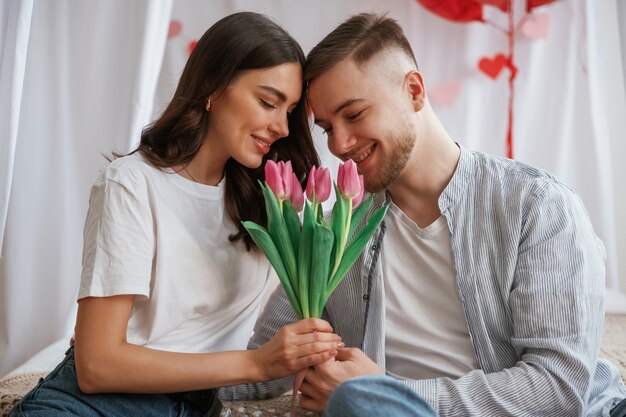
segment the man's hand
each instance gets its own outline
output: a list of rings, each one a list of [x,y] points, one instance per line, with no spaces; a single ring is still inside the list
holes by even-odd
[[[335,360],[329,360],[308,370],[301,388],[300,406],[304,409],[318,412],[322,412],[326,407],[329,398],[331,394],[338,385],[346,380],[362,375],[373,374],[383,374],[378,365],[365,355],[360,349],[354,348],[345,348],[339,349]]]

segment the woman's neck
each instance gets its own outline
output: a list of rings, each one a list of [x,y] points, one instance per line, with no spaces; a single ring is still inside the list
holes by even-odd
[[[191,180],[195,182],[207,185],[217,185],[222,179],[224,175],[224,171],[226,160],[218,160],[217,153],[212,151],[209,145],[209,141],[205,140],[197,153],[189,163],[180,167],[179,173]]]

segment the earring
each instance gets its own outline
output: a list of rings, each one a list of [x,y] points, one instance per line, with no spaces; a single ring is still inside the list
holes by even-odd
[[[209,112],[211,107],[211,100],[209,99],[208,98],[207,103],[205,107],[207,112]]]

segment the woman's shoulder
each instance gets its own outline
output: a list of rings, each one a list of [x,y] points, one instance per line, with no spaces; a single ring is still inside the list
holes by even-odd
[[[119,157],[115,159],[107,166],[106,171],[109,177],[129,175],[141,173],[145,175],[153,175],[158,169],[152,164],[138,151],[134,152],[134,153]]]
[[[134,153],[114,159],[102,172],[102,180],[114,181],[123,184],[135,182],[139,181],[144,182],[151,179],[163,173],[163,171],[153,165],[139,152]]]
[[[95,182],[94,187],[104,189],[110,188],[111,182],[121,186],[132,193],[143,193],[153,184],[157,181],[159,176],[165,173],[161,170],[153,165],[138,152],[136,152],[128,155],[116,158],[103,168]]]

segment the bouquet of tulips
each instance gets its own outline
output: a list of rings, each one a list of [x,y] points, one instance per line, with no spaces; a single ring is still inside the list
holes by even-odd
[[[364,190],[363,177],[359,175],[354,161],[350,160],[340,165],[335,186],[336,200],[330,221],[324,218],[321,204],[329,198],[331,190],[331,181],[328,169],[313,166],[308,176],[306,190],[307,202],[299,181],[293,171],[290,161],[277,163],[270,160],[265,165],[266,183],[261,185],[265,201],[268,221],[267,229],[253,222],[243,221],[244,225],[257,245],[261,248],[274,268],[293,308],[299,318],[320,318],[327,300],[358,257],[384,217],[388,205],[377,210],[357,233],[356,228],[362,221],[373,201],[371,197],[362,202]],[[294,378],[291,408],[291,417],[295,416],[295,397],[307,371],[302,369]],[[299,214],[304,209],[301,224]]]
[[[355,233],[372,203],[371,197],[362,202],[364,190],[363,177],[358,174],[356,164],[351,159],[340,165],[335,186],[336,200],[330,221],[324,218],[321,204],[329,198],[331,190],[331,179],[327,168],[313,166],[308,176],[306,190],[307,202],[299,181],[292,169],[291,162],[276,162],[269,160],[265,166],[266,183],[261,185],[265,201],[268,221],[268,229],[249,221],[242,222],[255,242],[263,251],[274,268],[293,308],[299,318],[320,318],[327,300],[358,257],[384,217],[388,206],[380,208],[368,218],[366,224]],[[301,222],[298,213],[304,209]]]

